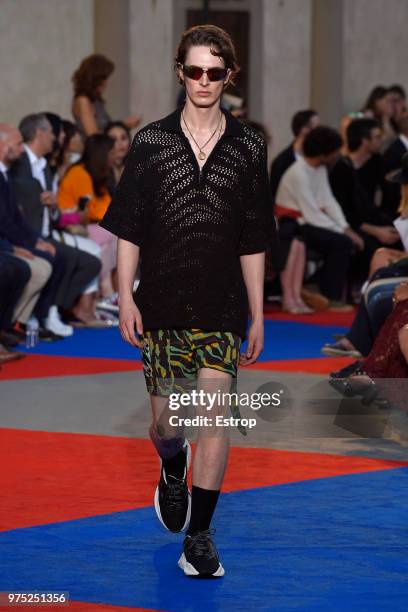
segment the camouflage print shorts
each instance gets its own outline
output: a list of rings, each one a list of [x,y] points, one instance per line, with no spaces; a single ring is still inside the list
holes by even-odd
[[[241,337],[232,332],[216,331],[206,331],[199,329],[177,330],[160,330],[147,331],[143,333],[144,346],[142,350],[142,358],[146,383],[149,394],[167,397],[171,392],[182,393],[192,388],[190,384],[195,382],[199,368],[211,368],[228,373],[235,379],[237,375]]]

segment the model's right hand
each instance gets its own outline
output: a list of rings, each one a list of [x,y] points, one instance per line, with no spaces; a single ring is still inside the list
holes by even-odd
[[[143,327],[141,314],[134,301],[132,295],[125,297],[119,297],[119,326],[122,337],[125,341],[138,348],[142,348],[144,343],[142,339],[137,338],[135,331],[135,328],[140,337],[143,333]]]

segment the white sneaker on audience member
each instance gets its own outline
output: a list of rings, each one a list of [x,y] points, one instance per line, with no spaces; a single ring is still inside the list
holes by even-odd
[[[72,335],[74,330],[72,326],[64,324],[60,318],[58,310],[56,306],[51,306],[49,310],[47,318],[44,325],[46,329],[60,336],[67,337]]]

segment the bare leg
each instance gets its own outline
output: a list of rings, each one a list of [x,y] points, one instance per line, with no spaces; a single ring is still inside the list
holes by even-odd
[[[95,308],[96,293],[86,294],[81,295],[76,304],[72,310],[73,313],[81,322],[88,323],[96,319]]]
[[[169,403],[168,398],[152,395],[150,395],[151,406],[152,410],[152,422],[149,431],[150,437],[159,455],[163,459],[168,459],[174,456],[180,451],[183,446],[185,441],[184,432],[184,428],[172,427],[169,422],[169,419],[172,415],[177,414],[178,417],[183,416],[180,412],[181,408],[175,413],[169,409]]]
[[[405,325],[400,329],[399,334],[399,343],[401,351],[402,352],[407,363],[408,365],[408,325]]]
[[[287,261],[284,269],[280,275],[282,290],[282,301],[283,309],[286,310],[295,312],[297,309],[294,292],[293,281],[295,275],[297,256],[297,245],[299,241],[293,239],[291,244]]]
[[[301,293],[303,286],[306,261],[306,249],[305,245],[302,241],[296,240],[296,264],[294,267],[294,273],[292,281],[293,291],[296,303],[302,314],[311,313],[315,311],[306,304],[301,297]]]
[[[207,411],[207,405],[203,404],[197,410],[197,414],[211,418],[213,423],[212,427],[200,427],[198,431],[197,446],[194,460],[193,475],[193,485],[208,490],[220,490],[227,464],[229,448],[229,442],[228,427],[216,426],[215,422],[216,416],[227,416],[229,412],[229,406],[216,403],[211,411]],[[229,393],[231,386],[232,375],[210,368],[200,368],[198,376],[198,389],[210,394]]]
[[[376,250],[371,260],[369,274],[369,278],[380,268],[389,266],[393,261],[396,261],[406,254],[405,253],[397,250],[385,247],[383,247]]]

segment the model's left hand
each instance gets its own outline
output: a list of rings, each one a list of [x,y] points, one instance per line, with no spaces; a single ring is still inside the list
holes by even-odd
[[[262,352],[264,344],[264,328],[263,319],[257,319],[252,321],[249,329],[247,349],[244,355],[242,352],[240,355],[240,365],[247,366],[254,363]]]

